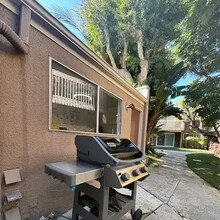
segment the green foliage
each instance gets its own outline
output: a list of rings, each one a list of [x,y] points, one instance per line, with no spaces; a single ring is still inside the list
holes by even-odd
[[[159,120],[164,117],[170,116],[172,115],[180,119],[181,119],[182,110],[179,108],[174,106],[168,101],[171,96],[179,95],[182,87],[179,89],[175,86],[176,82],[185,74],[186,70],[185,65],[181,62],[172,67],[169,62],[165,63],[163,62],[161,63],[155,63],[154,68],[151,69],[151,73],[147,80],[147,84],[151,87],[150,93],[151,97],[149,105],[149,110],[148,119],[149,117],[147,132],[147,142],[150,137],[152,133],[154,128]],[[174,72],[179,77],[174,77]]]
[[[126,55],[126,70],[131,73],[134,80],[138,83],[138,76],[143,68],[141,65],[143,60],[147,62],[146,76],[148,77],[145,83],[149,85],[151,89],[151,98],[149,116],[153,116],[152,126],[151,129],[154,127],[159,119],[165,116],[171,115],[180,116],[181,111],[168,102],[168,98],[180,95],[183,88],[176,87],[175,84],[185,73],[187,69],[181,61],[176,66],[168,49],[172,43],[179,35],[180,31],[176,27],[186,14],[186,9],[181,0],[125,0],[84,0],[82,4],[76,12],[79,18],[79,23],[70,21],[73,17],[59,15],[63,11],[59,11],[54,15],[61,19],[65,17],[65,22],[69,21],[66,17],[70,19],[69,23],[78,27],[85,37],[90,48],[103,57],[108,62],[112,61],[109,55],[109,49],[110,49],[118,69],[122,68],[122,60],[124,52],[124,44],[128,44]]]
[[[185,138],[187,139],[185,140],[197,142],[198,143],[202,146],[203,146],[207,143],[207,139],[205,137],[201,137],[201,134],[199,134],[196,132],[193,133],[193,134]]]
[[[214,187],[220,190],[220,175],[219,177],[220,169],[220,158],[215,157],[213,154],[207,154],[203,153],[195,154],[197,153],[193,154],[189,154],[185,155],[187,156],[186,162],[187,160],[187,164],[192,171],[194,172],[208,183]]]
[[[167,44],[168,41],[172,41],[179,35],[179,31],[174,27],[184,18],[186,11],[181,1],[171,0],[167,1],[161,0],[140,0],[136,7],[136,11],[137,21],[135,25],[140,28],[143,32],[144,36],[144,47],[146,48],[145,53],[149,54],[145,54],[151,57],[155,52],[160,50],[160,48]]]
[[[185,67],[183,62],[179,62],[178,64],[174,65],[173,66],[172,61],[166,60],[164,57],[162,62],[162,60],[160,60],[154,63],[155,64],[151,66],[150,74],[146,82],[150,87],[151,88],[150,93],[151,96],[154,97],[154,101],[159,101],[165,103],[166,103],[169,97],[172,96],[172,98],[181,95],[181,91],[186,88],[184,87],[186,86],[177,87],[176,84],[179,79],[184,76],[187,70],[187,68]]]
[[[186,13],[185,7],[180,0],[170,0],[166,1],[162,0],[139,0],[135,1],[131,0],[83,0],[82,4],[76,9],[67,9],[56,7],[53,8],[52,12],[57,18],[74,26],[80,30],[84,36],[90,48],[105,59],[108,63],[110,61],[106,51],[105,29],[107,29],[109,34],[110,45],[117,67],[121,69],[121,55],[123,54],[124,42],[128,41],[128,52],[126,60],[126,65],[127,69],[131,74],[135,80],[137,80],[137,76],[140,72],[140,59],[137,52],[137,33],[140,29],[143,34],[143,51],[145,58],[149,60],[150,64],[155,60],[156,56],[165,50],[167,43],[173,41],[179,35],[179,31],[174,27],[179,23]],[[74,16],[71,15],[72,12]]]
[[[211,73],[220,69],[220,58],[219,54],[220,50],[220,31],[219,27],[220,19],[220,0],[183,0],[184,3],[187,8],[188,12],[186,17],[180,24],[178,28],[182,33],[177,42],[177,46],[174,52],[179,55],[183,59],[187,62],[191,70],[198,74],[206,75]]]
[[[189,86],[187,94],[185,97],[185,104],[195,109],[195,113],[201,118],[206,127],[220,126],[220,110],[219,106],[220,100],[220,76],[216,76],[214,77],[209,77],[203,80],[196,80]]]

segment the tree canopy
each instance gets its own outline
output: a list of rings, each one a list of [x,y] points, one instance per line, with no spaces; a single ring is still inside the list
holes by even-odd
[[[81,22],[72,21],[73,16],[65,16],[70,14],[64,9],[57,7],[53,11],[55,16],[64,21],[68,22],[76,27],[82,32],[91,48],[109,62],[116,71],[123,77],[129,81],[134,79],[139,84],[145,83],[152,62],[157,54],[167,49],[169,43],[176,39],[180,32],[175,27],[181,20],[185,15],[185,10],[184,6],[180,0],[135,0],[124,0],[120,1],[116,0],[84,0],[81,7],[78,10],[78,15],[81,19]]]
[[[179,56],[182,59],[188,64],[191,70],[197,74],[204,75],[208,75],[213,72],[220,70],[220,30],[219,26],[220,22],[220,0],[183,0],[184,4],[187,8],[188,13],[181,23],[180,23],[178,28],[181,32],[180,36],[176,42],[177,46],[175,51]]]
[[[203,123],[203,126],[214,129],[217,137],[220,137],[219,131],[220,125],[220,109],[219,105],[220,101],[220,76],[217,76],[213,77],[209,77],[203,80],[196,80],[190,85],[186,95],[185,98],[185,104],[193,109],[194,109],[194,114],[197,114],[201,119]]]
[[[159,118],[171,115],[180,116],[181,110],[176,108],[169,102],[169,98],[181,95],[181,90],[185,87],[176,87],[177,82],[187,71],[186,65],[192,71],[197,74],[206,76],[203,81],[198,80],[189,86],[189,90],[186,98],[186,104],[193,108],[196,108],[196,112],[204,121],[208,125],[215,123],[219,118],[219,110],[218,106],[219,100],[219,77],[210,78],[210,74],[220,70],[220,31],[219,27],[220,21],[220,0],[135,0],[83,0],[82,5],[75,9],[66,9],[59,7],[54,7],[53,14],[59,19],[72,25],[80,31],[84,36],[87,42],[88,46],[109,63],[124,79],[137,85],[148,84],[151,89],[151,96],[147,137],[148,139]],[[212,105],[214,100],[216,105]]]

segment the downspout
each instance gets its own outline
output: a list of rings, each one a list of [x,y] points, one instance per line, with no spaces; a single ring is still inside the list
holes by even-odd
[[[29,48],[27,38],[30,39],[29,38],[29,34],[30,24],[31,13],[30,9],[23,5],[22,4],[20,19],[20,31],[19,35],[16,34],[9,25],[8,25],[0,19],[0,34],[4,36],[14,47],[23,53],[27,54],[29,50]],[[25,35],[28,31],[28,35],[27,37],[26,35],[26,40],[21,38],[23,37],[25,32]],[[26,22],[27,26],[24,26],[24,19],[30,23],[28,24]]]

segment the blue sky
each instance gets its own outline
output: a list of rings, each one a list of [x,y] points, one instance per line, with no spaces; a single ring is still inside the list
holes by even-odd
[[[63,1],[57,0],[37,0],[41,5],[49,11],[54,5],[70,8],[74,8],[75,7],[81,3],[81,0],[61,0]],[[194,74],[188,73],[186,76],[178,81],[177,86],[186,85],[193,81],[195,78],[196,77],[192,75]],[[67,28],[71,31],[81,40],[85,43],[86,42],[82,39],[82,35],[80,35],[80,33],[72,27],[68,25],[64,24]],[[173,103],[175,103],[183,97],[177,97],[177,98],[172,100]]]
[[[81,2],[81,0],[61,0],[63,1],[57,0],[37,0],[37,2],[39,2],[44,8],[50,12],[51,8],[54,6],[60,6],[68,8],[73,8],[80,4]],[[74,28],[70,25],[64,23],[65,26],[76,35],[79,39],[85,43],[85,42],[82,36],[79,31]]]
[[[63,1],[57,0],[37,0],[39,3],[47,9],[50,9],[53,5],[57,5],[65,7],[73,7],[80,3],[82,1],[80,0],[61,0]]]

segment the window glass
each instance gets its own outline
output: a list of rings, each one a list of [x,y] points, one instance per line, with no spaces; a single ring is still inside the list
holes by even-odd
[[[52,62],[51,81],[51,89],[52,111],[51,123],[50,127],[53,129],[77,131],[90,132],[96,132],[114,134],[121,134],[121,105],[122,101],[118,98],[101,88],[98,90],[98,86],[85,79],[76,73],[54,61]],[[97,103],[97,98],[99,95],[99,103]],[[97,106],[99,106],[99,112],[97,112]]]
[[[164,145],[165,138],[165,134],[164,134],[160,136],[159,135],[157,141],[157,145]]]
[[[77,131],[94,132],[96,131],[96,116],[97,108],[96,110],[97,96],[97,86],[62,66],[54,62],[53,61],[51,82],[52,84],[52,122],[51,127],[52,129],[69,130]]]
[[[167,134],[169,133],[165,134],[165,145],[168,146],[173,146],[174,144],[174,134]]]
[[[104,90],[102,89],[100,89],[99,98],[99,133],[103,133],[120,134],[121,130],[121,100]]]

